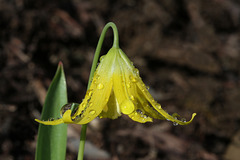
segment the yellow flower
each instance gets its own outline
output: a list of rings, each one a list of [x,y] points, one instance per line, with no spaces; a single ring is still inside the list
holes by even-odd
[[[122,114],[128,115],[132,120],[142,123],[148,122],[152,122],[152,118],[172,121],[175,124],[185,125],[190,123],[193,119],[197,113],[193,113],[190,121],[186,122],[186,120],[179,120],[177,113],[172,116],[162,109],[161,105],[156,102],[151,95],[139,75],[139,71],[134,67],[132,63],[121,49],[113,47],[109,51],[106,55],[100,58],[100,62],[95,72],[91,85],[84,98],[81,104],[75,110],[71,111],[71,109],[64,109],[61,119],[45,121],[38,120],[36,119],[37,122],[47,125],[55,125],[63,123],[67,123],[84,124],[88,123],[98,116],[98,117],[103,118],[109,118],[114,119],[118,118]]]

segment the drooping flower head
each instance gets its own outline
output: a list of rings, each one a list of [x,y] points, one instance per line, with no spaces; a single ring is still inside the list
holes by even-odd
[[[67,123],[84,124],[88,123],[97,117],[104,118],[108,118],[115,119],[124,114],[129,116],[133,120],[141,123],[150,122],[154,119],[159,119],[172,121],[175,124],[185,125],[190,123],[193,119],[197,113],[193,113],[190,121],[186,122],[186,120],[179,120],[177,113],[172,116],[162,109],[161,105],[156,102],[149,92],[147,88],[140,77],[138,69],[134,67],[132,63],[121,49],[117,47],[112,47],[106,55],[100,58],[100,62],[94,74],[91,85],[86,94],[81,104],[74,108],[76,109],[71,109],[68,104],[61,112],[62,118],[60,119],[47,121],[35,120],[41,123],[47,125],[55,125],[63,123]]]

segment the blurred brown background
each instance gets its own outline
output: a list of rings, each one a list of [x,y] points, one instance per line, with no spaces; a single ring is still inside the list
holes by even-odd
[[[63,62],[67,81],[69,102],[79,102],[84,97],[93,56],[101,30],[107,22],[113,21],[119,29],[120,47],[134,63],[139,70],[144,82],[150,87],[150,92],[161,105],[170,113],[176,112],[189,119],[192,112],[198,112],[197,116],[189,126],[175,126],[170,122],[157,120],[152,123],[141,124],[131,121],[128,117],[124,116],[116,120],[102,119],[96,119],[89,125],[87,138],[86,159],[130,160],[237,160],[240,156],[240,132],[239,128],[240,116],[239,108],[240,98],[240,0],[124,0],[120,1],[106,0],[49,0],[34,1],[30,0],[0,0],[0,160],[30,160],[34,159],[38,125],[33,118],[39,118],[47,89],[54,75],[59,61]],[[76,159],[80,130],[81,126],[69,125],[67,159],[72,160]],[[109,31],[103,45],[102,54],[106,53],[112,44],[112,33]]]

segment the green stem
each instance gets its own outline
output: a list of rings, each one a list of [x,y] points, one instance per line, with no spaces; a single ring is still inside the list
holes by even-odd
[[[103,29],[97,45],[96,51],[95,52],[93,61],[89,78],[87,89],[89,89],[91,84],[92,79],[97,66],[98,61],[101,49],[103,41],[105,37],[106,32],[109,28],[110,26],[113,30],[114,38],[113,46],[111,47],[118,48],[119,48],[119,42],[118,31],[116,25],[112,22],[108,22]],[[85,125],[82,125],[80,139],[79,149],[78,156],[78,160],[83,160],[84,150],[85,143],[86,137],[87,124],[83,124]]]

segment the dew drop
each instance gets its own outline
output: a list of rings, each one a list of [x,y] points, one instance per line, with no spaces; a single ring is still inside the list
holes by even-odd
[[[134,101],[135,99],[133,95],[132,96],[131,94],[130,99]]]
[[[100,82],[97,86],[97,90],[98,89],[100,90],[104,88],[104,85],[101,83]]]
[[[100,57],[100,61],[102,61],[104,59],[105,55],[104,55]]]
[[[105,98],[105,101],[108,102],[109,98]]]
[[[89,106],[90,108],[93,104],[91,101],[89,104]]]
[[[133,101],[127,100],[126,100],[122,102],[120,106],[121,111],[123,114],[127,114],[127,115],[132,113],[133,112],[135,108],[133,103],[131,102]]]
[[[54,118],[49,118],[48,121],[54,121]]]
[[[89,97],[92,96],[93,92],[92,90],[89,90],[88,89],[87,94]]]
[[[143,111],[140,109],[138,109],[135,111],[141,114],[143,114]]]
[[[177,122],[173,122],[173,125],[176,126],[179,124]]]
[[[136,81],[137,83],[137,79],[131,75],[129,76],[131,77],[129,77],[131,81],[135,83]]]
[[[95,78],[94,80],[93,78],[92,83],[96,84],[97,82]]]
[[[61,118],[65,112],[70,109],[71,109],[72,103],[67,103],[69,104],[65,104],[64,107],[63,105],[60,111],[60,112]]]
[[[90,120],[91,118],[92,117],[87,117],[87,120]]]
[[[91,110],[88,112],[92,115],[93,115],[97,112],[95,110]]]
[[[97,80],[101,79],[100,78],[99,73],[98,75],[95,71],[96,75],[95,73],[94,78]]]
[[[155,106],[157,109],[161,109],[161,105],[160,104],[156,104]]]
[[[85,107],[87,104],[88,103],[85,102],[81,103],[81,107]]]
[[[131,84],[129,83],[126,84],[127,88],[131,88]]]
[[[181,119],[182,122],[186,122],[186,119],[184,118]]]
[[[177,122],[173,122],[173,125],[176,126],[179,124]],[[178,120],[177,117],[174,117],[174,119]]]
[[[66,104],[61,108],[60,113],[61,118],[62,117],[64,113],[68,110],[71,110],[72,108],[72,113],[73,115],[76,111],[79,105],[78,103],[69,103],[67,104]]]
[[[149,103],[147,102],[145,102],[144,101],[143,106],[148,107],[149,107]]]
[[[148,91],[150,87],[148,86],[146,86],[146,88]]]
[[[134,71],[135,74],[139,75],[139,71],[136,67],[134,70]]]

